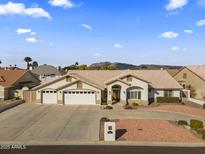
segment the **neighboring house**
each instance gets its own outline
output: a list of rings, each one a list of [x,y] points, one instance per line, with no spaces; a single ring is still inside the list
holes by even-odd
[[[49,65],[45,65],[47,64],[43,65],[42,65],[38,67],[31,71],[32,73],[39,77],[39,79],[43,82],[45,82],[59,77],[63,75],[61,73],[56,67]]]
[[[40,84],[40,83],[39,79],[34,76],[30,71],[24,70],[6,70],[0,69],[0,99],[9,99],[14,97],[15,90],[20,89],[24,88],[22,87],[32,88]]]
[[[100,104],[106,102],[109,104],[118,103],[116,102],[125,103],[136,103],[144,105],[147,105],[149,101],[156,100],[156,98],[160,96],[173,97],[180,97],[180,92],[182,88],[175,79],[170,76],[165,70],[127,70],[121,71],[117,70],[111,71],[101,71],[88,70],[86,71],[69,71],[67,75],[52,81],[33,88],[34,91],[36,91],[36,98],[38,103],[49,104]]]
[[[187,66],[180,70],[174,77],[183,87],[185,89],[191,90],[190,91],[191,97],[197,99],[201,100],[205,100],[205,65],[194,65],[192,66]]]
[[[173,77],[182,69],[166,69],[167,72]]]

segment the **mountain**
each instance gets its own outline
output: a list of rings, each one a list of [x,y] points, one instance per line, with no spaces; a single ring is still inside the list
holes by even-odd
[[[178,69],[182,68],[182,66],[178,66],[162,65],[148,64],[136,65],[124,63],[114,62],[115,63],[107,62],[102,62],[98,63],[95,63],[90,65],[89,68],[91,69],[104,70],[109,69],[113,70],[112,69],[116,70],[117,68],[117,70],[130,69],[153,69],[151,70],[156,69],[162,69],[160,68],[167,69]]]

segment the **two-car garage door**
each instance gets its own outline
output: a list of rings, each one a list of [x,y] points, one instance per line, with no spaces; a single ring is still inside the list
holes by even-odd
[[[77,105],[92,105],[96,104],[96,95],[94,91],[91,91],[86,90],[82,91],[65,91],[63,96],[64,104]],[[42,92],[42,103],[45,104],[57,104],[57,91],[53,90],[46,90]]]
[[[79,105],[95,105],[96,103],[96,96],[95,92],[91,91],[67,91],[65,92],[64,93],[64,104]]]

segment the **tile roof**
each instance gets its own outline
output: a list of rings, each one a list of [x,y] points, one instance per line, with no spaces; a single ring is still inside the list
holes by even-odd
[[[0,85],[4,87],[8,87],[11,86],[19,79],[28,71],[26,70],[6,70],[0,69]]]
[[[173,77],[182,69],[166,69],[167,72]]]
[[[139,78],[139,79],[143,79],[145,81],[149,82],[149,85],[156,89],[180,89],[182,88],[176,80],[165,70],[112,70],[85,70],[81,71],[77,70],[71,70],[73,71],[68,71],[68,74],[72,74],[75,73],[79,75],[84,78],[84,80],[92,81],[91,82],[101,86],[106,87],[106,85],[105,83],[110,80],[111,80],[117,76],[123,76],[127,73],[128,75],[131,74]]]
[[[56,67],[49,65],[42,65],[38,67],[31,71],[33,74],[40,75],[55,75],[60,76],[61,74]]]
[[[187,68],[199,76],[203,79],[205,80],[205,65],[193,65],[189,66],[186,66],[186,68]]]

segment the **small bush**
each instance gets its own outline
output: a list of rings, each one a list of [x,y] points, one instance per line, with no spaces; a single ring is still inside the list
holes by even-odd
[[[124,104],[124,109],[130,110],[134,108],[128,104],[126,104],[125,106]]]
[[[111,120],[105,117],[102,117],[100,121],[103,122],[109,122]]]
[[[204,110],[205,108],[205,104],[204,103],[202,107],[203,107]]]
[[[111,106],[106,106],[104,109],[112,110],[114,108]]]
[[[184,120],[180,120],[176,123],[179,125],[188,125],[188,122]]]
[[[205,138],[205,129],[197,129],[197,133],[201,135],[204,140]]]
[[[180,101],[178,97],[157,97],[157,102],[160,103],[179,103]]]
[[[203,127],[203,122],[199,120],[192,119],[191,121],[190,119],[190,125],[192,129],[202,129]]]
[[[140,105],[137,103],[132,103],[132,106],[136,107]]]

